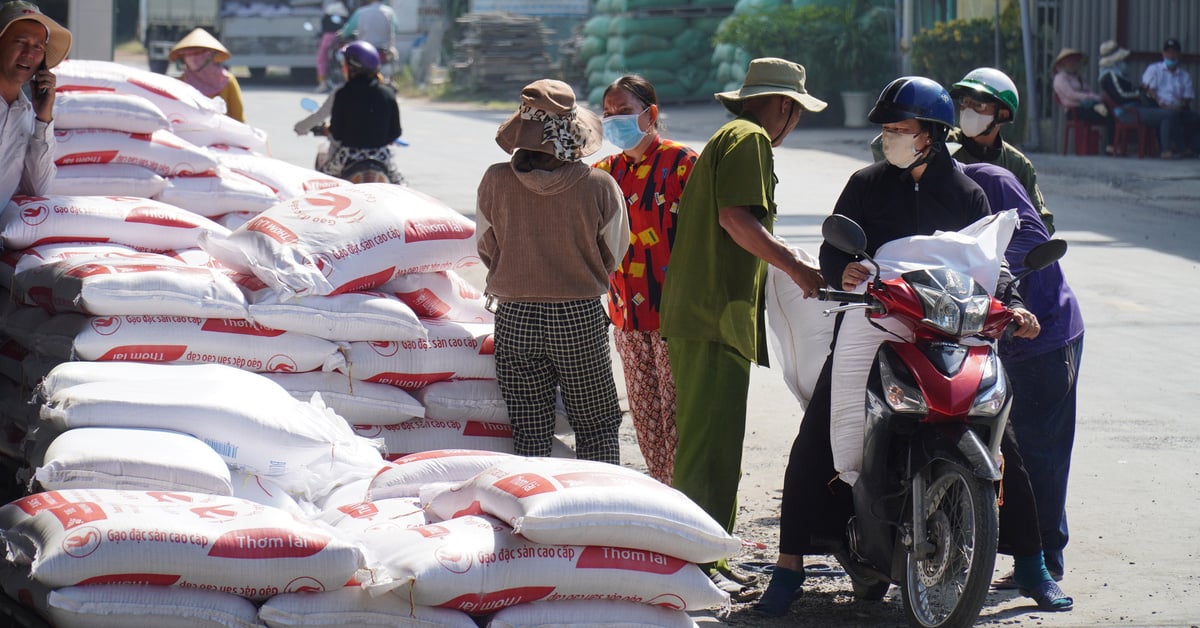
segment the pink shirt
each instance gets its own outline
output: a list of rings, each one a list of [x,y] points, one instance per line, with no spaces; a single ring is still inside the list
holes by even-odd
[[[1070,108],[1080,106],[1081,101],[1089,99],[1098,101],[1102,99],[1100,95],[1085,88],[1080,77],[1076,74],[1060,71],[1054,75],[1053,84],[1053,90],[1058,100],[1063,107]]]

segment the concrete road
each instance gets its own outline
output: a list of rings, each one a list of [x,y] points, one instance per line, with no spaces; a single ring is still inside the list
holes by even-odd
[[[1200,440],[1198,377],[1200,280],[1200,162],[1123,159],[1032,154],[1049,207],[1057,216],[1058,234],[1072,245],[1062,265],[1083,306],[1087,330],[1080,386],[1078,429],[1069,499],[1072,536],[1063,588],[1076,599],[1075,611],[1056,614],[1039,613],[1027,598],[1005,593],[992,594],[981,616],[982,625],[1101,626],[1196,626],[1200,621],[1200,465],[1194,460]],[[402,101],[404,136],[412,146],[400,150],[399,165],[413,186],[472,216],[476,184],[486,166],[506,158],[493,141],[495,128],[511,111]],[[870,159],[866,146],[874,130],[808,129],[801,126],[777,152],[781,235],[813,252],[819,244],[819,222],[829,213],[848,175]],[[740,561],[773,560],[779,488],[788,450],[801,416],[778,371],[754,369],[738,535],[761,546],[745,552]],[[896,589],[882,605],[850,602],[850,584],[843,578],[815,586],[789,618],[776,622],[754,619],[746,608],[737,608],[722,621],[702,620],[706,625],[796,626],[903,625]],[[301,165],[311,165],[318,141],[294,136],[290,125],[304,115],[299,99],[314,94],[303,88],[244,86],[248,123],[268,131],[273,156]],[[667,135],[698,148],[727,117],[716,103],[666,108]],[[642,462],[630,433],[623,454],[631,465]],[[1007,570],[1009,563],[1001,558],[997,570]]]

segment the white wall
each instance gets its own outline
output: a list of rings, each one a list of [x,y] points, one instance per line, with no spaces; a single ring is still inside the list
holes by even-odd
[[[112,0],[68,0],[68,24],[64,25],[72,32],[72,48],[68,58],[112,61],[114,57],[113,26],[114,9]]]

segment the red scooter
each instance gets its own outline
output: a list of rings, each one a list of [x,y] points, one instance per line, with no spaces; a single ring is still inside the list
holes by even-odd
[[[866,235],[856,222],[836,213],[825,220],[822,231],[826,242],[842,251],[860,256],[877,268],[864,293],[821,289],[819,299],[843,303],[826,313],[861,310],[872,319],[890,318],[909,330],[911,341],[893,339],[881,343],[868,378],[862,468],[852,491],[854,510],[843,539],[831,539],[829,548],[852,578],[856,595],[863,599],[881,599],[890,584],[899,585],[910,624],[925,627],[970,626],[977,617],[987,594],[994,567],[998,533],[997,482],[1001,477],[999,446],[1011,403],[1011,390],[994,345],[1013,319],[1011,311],[968,275],[946,266],[906,272],[896,279],[880,279],[879,265],[866,254]],[[1050,265],[1066,253],[1066,241],[1051,240],[1033,249],[1026,258],[1026,274]]]

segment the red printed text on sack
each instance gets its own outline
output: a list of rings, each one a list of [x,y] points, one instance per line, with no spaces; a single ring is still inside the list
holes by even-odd
[[[645,550],[603,546],[584,547],[576,564],[577,569],[610,569],[667,575],[676,573],[689,564],[681,559]]]
[[[470,238],[474,236],[474,226],[468,223],[462,224],[439,218],[429,218],[423,220],[415,219],[409,220],[405,227],[405,242],[410,243],[437,240],[461,240]]]
[[[225,533],[214,542],[208,556],[244,559],[266,559],[307,557],[320,553],[328,544],[330,537],[280,528],[254,528],[233,531]]]

